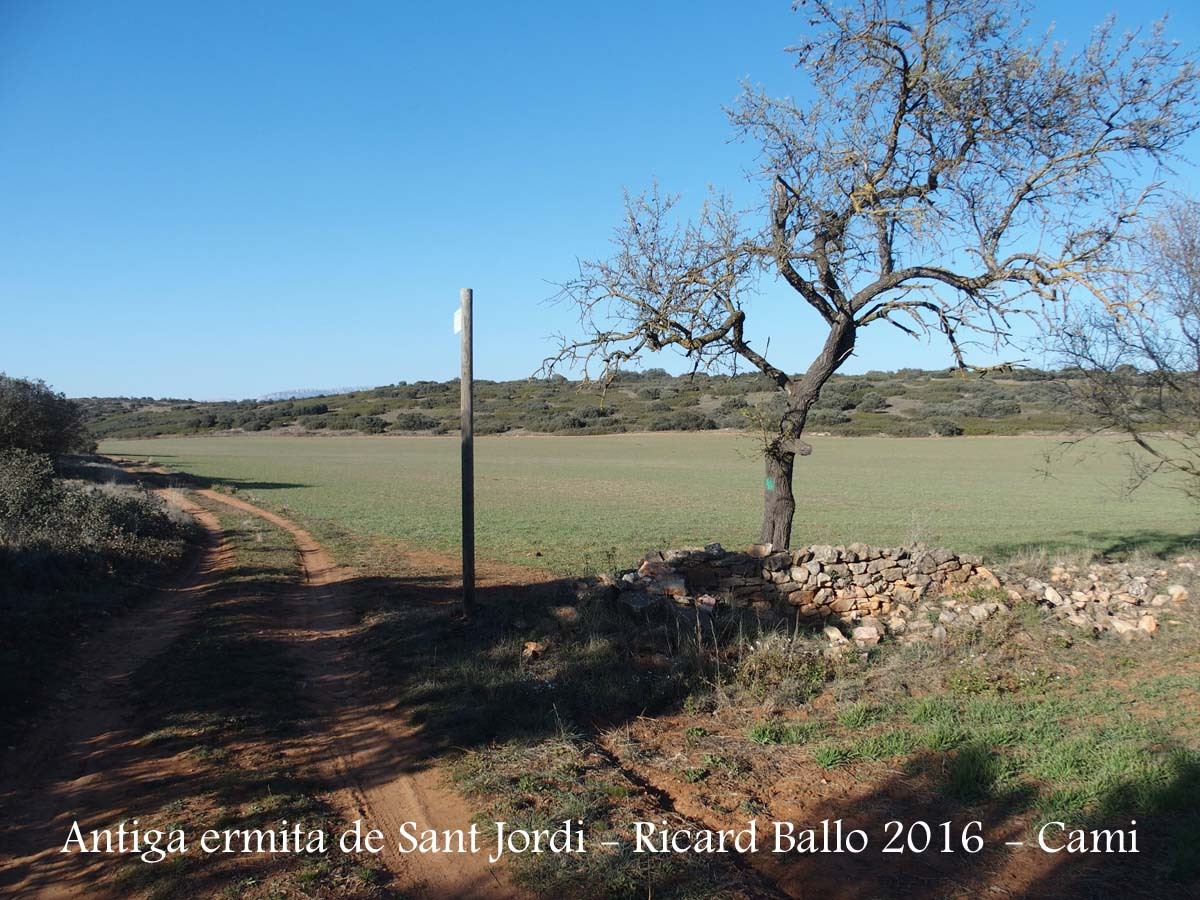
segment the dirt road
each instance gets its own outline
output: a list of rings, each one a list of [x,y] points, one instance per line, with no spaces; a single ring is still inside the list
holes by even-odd
[[[112,857],[60,853],[73,818],[111,825],[136,813],[139,798],[148,786],[177,781],[181,795],[187,791],[191,766],[185,753],[147,763],[129,701],[131,676],[141,664],[163,652],[197,614],[208,591],[231,565],[229,549],[217,518],[176,491],[171,499],[191,512],[210,537],[178,584],[159,592],[137,611],[118,620],[84,647],[76,664],[79,682],[17,748],[5,753],[0,771],[0,894],[37,898],[128,896],[128,891],[105,889],[100,879]],[[303,770],[319,772],[332,806],[350,823],[356,819],[394,838],[403,822],[413,822],[417,830],[467,828],[472,811],[442,783],[420,734],[400,707],[373,687],[365,663],[355,651],[358,622],[352,608],[350,573],[339,567],[312,536],[292,522],[232,496],[205,490],[195,492],[207,500],[268,521],[292,534],[301,559],[304,579],[285,593],[287,615],[277,628],[301,667],[301,678],[317,712],[312,729],[286,751]],[[393,875],[392,885],[408,895],[430,898],[507,898],[519,896],[481,854],[400,854],[391,839],[380,859]]]

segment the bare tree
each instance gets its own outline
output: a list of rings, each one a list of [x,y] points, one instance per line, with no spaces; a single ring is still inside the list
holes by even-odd
[[[563,285],[560,297],[580,309],[582,335],[564,339],[543,371],[565,364],[602,368],[602,378],[649,352],[673,348],[704,369],[746,361],[769,377],[786,397],[786,409],[765,440],[765,503],[761,540],[783,548],[789,545],[795,504],[792,485],[794,459],[811,451],[802,438],[808,414],[826,381],[853,353],[860,328],[885,321],[912,336],[940,335],[958,367],[970,369],[967,354],[974,347],[1005,342],[1014,316],[1038,313],[1082,290],[1106,301],[1119,269],[1120,247],[1156,185],[1155,174],[1197,124],[1195,59],[1167,40],[1163,23],[1142,34],[1119,35],[1107,22],[1071,57],[1047,36],[1031,42],[1009,4],[982,0],[857,0],[844,8],[821,1],[796,5],[808,13],[811,39],[791,49],[812,90],[804,104],[747,87],[728,115],[740,135],[758,145],[764,202],[757,211],[739,212],[728,198],[715,194],[691,221],[679,221],[675,198],[653,190],[628,199],[611,258],[581,262],[578,277]],[[748,301],[766,277],[785,281],[824,336],[823,347],[803,374],[788,374],[745,334]]]
[[[1177,476],[1185,492],[1200,500],[1200,201],[1184,198],[1169,201],[1145,229],[1143,242],[1131,248],[1131,267],[1137,273],[1115,289],[1123,293],[1118,311],[1098,304],[1076,307],[1070,321],[1052,334],[1052,345],[1064,363],[1075,368],[1071,396],[1096,418],[1099,428],[1124,434],[1130,440],[1131,486],[1136,487],[1155,474],[1168,473]]]

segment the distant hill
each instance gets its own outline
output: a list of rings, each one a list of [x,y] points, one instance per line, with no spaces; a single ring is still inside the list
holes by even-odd
[[[256,398],[260,401],[269,402],[287,400],[302,399],[343,394],[372,389],[369,387],[358,386],[354,387],[344,387],[325,389],[306,388],[289,390],[266,394]]]
[[[765,378],[757,374],[672,376],[661,369],[624,373],[606,389],[561,378],[476,383],[476,433],[531,432],[561,434],[598,434],[643,431],[753,429],[779,409],[782,399]],[[1070,373],[1023,369],[997,377],[964,376],[943,370],[907,369],[833,377],[807,423],[809,432],[848,435],[1008,434],[1073,430],[1092,425],[1063,402],[1073,382]],[[237,432],[447,433],[459,427],[459,386],[457,380],[446,382],[423,381],[309,396],[221,402],[141,398],[87,398],[79,401],[86,411],[87,424],[97,438]]]

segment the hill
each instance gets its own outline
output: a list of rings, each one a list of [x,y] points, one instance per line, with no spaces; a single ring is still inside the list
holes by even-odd
[[[563,434],[598,434],[641,431],[686,431],[724,428],[754,429],[781,406],[779,395],[764,377],[756,374],[671,376],[660,368],[622,374],[606,388],[556,377],[542,380],[477,381],[475,402],[477,434],[496,434],[516,431]],[[995,377],[965,376],[944,370],[905,369],[832,378],[809,419],[809,433],[901,436],[1010,434],[1077,429],[1092,424],[1064,403],[1074,382],[1069,373],[1022,369]],[[179,399],[127,398],[80,398],[89,428],[98,439],[205,433],[281,431],[285,432],[444,433],[458,428],[459,383],[420,381],[315,397],[207,402]]]

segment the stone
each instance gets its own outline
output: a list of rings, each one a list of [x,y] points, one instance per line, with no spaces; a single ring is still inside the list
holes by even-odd
[[[812,559],[820,563],[836,563],[840,557],[839,549],[829,545],[814,545],[811,549],[812,555]]]
[[[1137,626],[1124,619],[1116,617],[1111,617],[1108,624],[1114,633],[1122,635],[1131,633],[1138,630]]]
[[[599,580],[596,584],[582,584],[577,587],[575,593],[577,600],[582,603],[594,604],[608,602],[616,598],[619,593],[618,583],[610,577],[610,581]]]
[[[685,580],[681,575],[673,574],[668,576],[655,578],[647,588],[649,592],[662,594],[673,597],[684,597],[688,594]]]
[[[621,601],[635,611],[641,611],[657,603],[656,599],[644,591],[637,591],[629,590],[622,592],[620,599]]]
[[[1167,589],[1167,593],[1173,603],[1181,603],[1186,602],[1189,598],[1189,592],[1183,585],[1177,584],[1172,584]]]
[[[936,548],[930,551],[930,556],[936,565],[940,566],[956,560],[955,554],[950,550],[943,548]]]
[[[982,566],[977,566],[973,577],[988,587],[999,590],[1002,586],[1000,580],[990,569]]]
[[[971,605],[969,612],[970,616],[975,620],[979,622],[986,621],[992,613],[992,610],[986,605],[981,604]]]
[[[1046,601],[1053,605],[1058,606],[1064,605],[1065,601],[1062,595],[1053,586],[1045,586],[1043,596]]]
[[[715,559],[725,555],[726,551],[720,543],[715,542],[704,545],[704,551]]]
[[[826,625],[823,630],[825,637],[829,640],[831,644],[838,645],[850,643],[844,635],[839,629],[831,625]]]
[[[879,643],[881,637],[879,629],[872,625],[861,625],[854,628],[852,634],[855,643],[861,647],[875,645]]]
[[[931,633],[931,637],[935,640],[940,641],[944,641],[948,635],[946,629],[943,625],[939,624],[934,626]]]
[[[562,628],[572,628],[578,625],[580,620],[580,614],[576,607],[568,605],[550,607],[550,614]]]
[[[830,608],[837,613],[847,613],[855,608],[855,602],[854,598],[846,596],[835,596],[830,604]]]
[[[908,622],[901,616],[893,616],[888,620],[887,625],[888,629],[892,634],[899,635],[906,633],[908,629]]]
[[[676,574],[673,566],[665,560],[645,560],[639,568],[637,574],[642,577],[657,578]]]
[[[949,609],[944,609],[939,613],[938,620],[940,624],[947,625],[953,624],[958,621],[958,617],[954,612]]]
[[[789,594],[787,598],[789,604],[796,606],[805,607],[814,605],[817,591],[810,588],[802,588]]]
[[[1138,621],[1138,628],[1142,631],[1148,634],[1154,634],[1158,629],[1158,622],[1154,615],[1145,615]]]
[[[1170,602],[1170,597],[1165,594],[1157,594],[1150,600],[1150,605],[1154,607],[1161,607]]]
[[[714,612],[716,608],[720,603],[718,598],[710,594],[705,594],[698,596],[695,600],[695,604],[697,608],[708,612]]]
[[[791,554],[787,550],[770,554],[762,559],[762,566],[764,570],[775,572],[789,569],[792,564]]]

